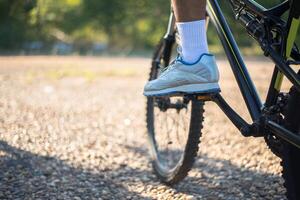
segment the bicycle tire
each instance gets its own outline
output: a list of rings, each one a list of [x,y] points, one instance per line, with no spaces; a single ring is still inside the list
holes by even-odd
[[[284,186],[286,189],[286,195],[289,200],[299,200],[300,198],[300,149],[291,144],[284,142],[282,150],[281,163],[283,169],[282,172],[282,176],[284,180]],[[300,92],[295,89],[297,88],[293,87],[290,89],[289,96],[290,94],[289,101],[287,106],[287,110],[284,121],[285,126],[290,130],[300,135]]]
[[[154,125],[155,121],[154,112],[154,97],[148,97],[147,102],[146,117],[148,137],[150,146],[150,150],[152,153],[152,163],[153,169],[158,178],[163,182],[169,185],[177,183],[187,176],[188,173],[192,167],[198,152],[198,146],[200,142],[201,132],[203,127],[202,123],[204,118],[203,116],[204,112],[203,105],[204,107],[204,102],[197,100],[192,100],[191,105],[191,114],[190,118],[188,136],[185,148],[181,158],[178,162],[175,167],[171,169],[162,168],[163,164],[157,155],[159,153],[157,149],[157,142],[155,138],[155,130]],[[170,56],[171,54],[172,44],[167,50],[168,45],[165,44],[165,39],[162,39],[159,43],[154,53],[153,59],[152,66],[150,71],[149,80],[153,80],[157,77],[158,71],[157,60],[159,60],[164,57],[164,59],[170,60],[170,57],[165,58],[164,55]],[[165,66],[168,64],[166,62]]]

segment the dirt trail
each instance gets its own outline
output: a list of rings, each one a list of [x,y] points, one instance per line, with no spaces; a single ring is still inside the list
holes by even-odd
[[[142,89],[148,73],[150,60],[145,58],[46,57],[0,57],[0,199],[159,199],[273,199],[284,199],[283,181],[281,177],[280,160],[271,154],[261,138],[243,138],[216,105],[209,102],[206,106],[204,135],[201,142],[199,155],[194,168],[186,179],[173,188],[162,185],[152,173],[147,150],[145,123],[145,99],[142,95]],[[238,112],[249,119],[237,87],[233,80],[228,63],[224,60],[219,60],[222,93]],[[261,60],[250,59],[247,63],[261,94],[265,95],[272,70],[272,64]]]

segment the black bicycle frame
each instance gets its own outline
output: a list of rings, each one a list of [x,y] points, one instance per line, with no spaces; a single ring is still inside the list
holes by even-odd
[[[209,0],[208,3],[208,13],[216,28],[221,41],[225,51],[231,67],[236,79],[244,99],[253,121],[258,120],[261,115],[262,105],[261,101],[257,93],[254,85],[251,79],[244,62],[238,47],[228,25],[223,15],[219,5],[216,0]]]
[[[287,23],[287,30],[285,39],[280,47],[274,48],[266,43],[260,44],[265,54],[270,57],[276,65],[274,70],[272,79],[265,104],[263,105],[250,76],[237,45],[219,5],[217,0],[208,0],[207,10],[209,17],[215,25],[219,37],[224,48],[226,54],[242,95],[252,119],[253,123],[250,125],[235,112],[226,102],[220,94],[210,96],[209,99],[215,101],[222,110],[239,130],[245,136],[264,136],[266,128],[275,135],[291,143],[300,148],[300,137],[296,134],[291,132],[265,116],[263,112],[266,107],[273,105],[280,91],[280,88],[283,76],[286,76],[300,92],[300,78],[290,66],[287,60],[290,56],[294,58],[299,56],[293,48],[293,45],[295,40],[294,35],[297,30],[299,23],[300,7],[299,2],[293,1],[287,1],[271,9],[266,9],[252,0],[248,0],[238,1],[243,3],[243,5],[255,15],[264,18],[278,16],[291,7],[289,19]],[[252,22],[247,16],[245,16],[239,20],[244,22],[245,26],[250,26]],[[260,30],[256,29],[251,34],[254,38],[259,35],[258,32]],[[198,99],[206,100],[207,97],[198,97]],[[255,38],[258,40],[261,38]]]
[[[246,67],[241,54],[232,33],[222,12],[217,0],[208,0],[207,11],[209,18],[214,24],[236,80],[253,122],[252,124],[248,124],[238,113],[236,113],[220,94],[195,96],[200,100],[211,100],[215,102],[244,136],[264,136],[270,132],[282,139],[300,148],[300,135],[291,132],[279,124],[268,113],[270,108],[275,105],[281,86],[283,76],[286,76],[298,91],[300,91],[300,79],[296,72],[290,66],[291,62],[288,58],[292,58],[294,63],[300,64],[300,55],[298,51],[294,46],[295,36],[300,23],[300,2],[295,0],[286,1],[270,9],[266,9],[253,0],[226,0],[234,7],[236,16],[242,23],[252,37],[258,41],[265,55],[271,58],[275,66],[265,105],[262,103]],[[262,36],[266,37],[265,32],[261,29],[258,20],[266,20],[266,24],[280,25],[284,25],[284,30],[279,30],[282,32],[281,41],[275,46]],[[173,12],[171,12],[167,33],[165,35],[164,39],[167,51],[169,51],[175,40],[175,20]],[[289,17],[287,23],[282,21],[279,17],[289,9]],[[167,66],[169,60],[169,56],[170,52],[165,52],[167,58],[165,61]]]

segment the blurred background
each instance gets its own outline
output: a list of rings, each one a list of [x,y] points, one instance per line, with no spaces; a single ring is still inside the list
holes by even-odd
[[[207,102],[205,106],[205,120],[199,153],[193,169],[185,180],[173,188],[160,183],[153,173],[147,148],[148,144],[145,118],[146,114],[146,99],[142,94],[144,84],[148,79],[153,49],[165,32],[170,11],[170,2],[166,0],[0,0],[0,189],[0,199],[60,199],[91,200],[132,199],[136,200],[165,199],[214,200],[243,199],[280,200],[285,199],[280,159],[274,156],[266,146],[263,138],[244,138],[214,103]],[[227,1],[219,0],[232,28],[238,42],[244,53],[247,66],[259,93],[265,98],[273,70],[274,64],[260,56],[261,50],[232,17],[232,13]],[[208,36],[211,51],[218,54],[217,59],[221,77],[220,82],[223,96],[235,110],[248,120],[250,119],[229,65],[214,30],[210,28]],[[280,0],[260,0],[267,7],[277,4]]]
[[[170,9],[170,2],[165,0],[153,0],[149,1],[135,0],[103,0],[99,1],[83,0],[0,0],[0,54],[43,54],[66,55],[72,54],[87,55],[112,54],[133,55],[148,55],[165,31]],[[220,1],[223,10],[232,26],[233,32],[236,33],[236,39],[246,54],[257,54],[259,49],[255,44],[253,40],[249,40],[246,34],[238,34],[244,32],[238,23],[233,23],[232,12],[227,1]],[[220,44],[214,30],[211,28],[208,38],[211,45],[211,49],[217,53],[221,53]],[[257,1],[267,7],[277,4],[280,0],[270,1],[266,0]]]

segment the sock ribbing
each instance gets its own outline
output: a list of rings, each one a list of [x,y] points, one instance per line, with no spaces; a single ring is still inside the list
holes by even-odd
[[[185,22],[177,22],[176,24],[179,34],[182,51],[182,56],[184,61],[191,63],[197,61],[198,58],[204,53],[208,53],[208,48],[206,32],[206,21],[204,20],[197,20],[199,21]]]

